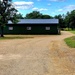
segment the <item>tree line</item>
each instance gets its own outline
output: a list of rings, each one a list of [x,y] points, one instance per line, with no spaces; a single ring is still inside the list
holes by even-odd
[[[73,30],[75,27],[75,10],[70,11],[72,12],[67,12],[66,15],[62,14],[64,15],[58,14],[60,15],[56,15],[53,17],[51,16],[46,14],[46,15],[43,14],[38,11],[33,11],[25,15],[27,16],[23,17],[22,14],[17,14],[18,18],[21,19],[59,19],[59,25],[61,29],[66,28],[71,28]]]

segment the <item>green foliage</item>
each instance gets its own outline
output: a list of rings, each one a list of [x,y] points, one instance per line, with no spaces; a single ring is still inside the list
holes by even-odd
[[[17,11],[13,6],[11,2],[8,2],[12,0],[2,0],[4,1],[0,1],[0,25],[4,26],[5,25],[7,24],[9,20],[13,22],[14,24],[15,22],[13,21],[17,20],[17,19],[16,15]]]
[[[42,15],[41,13],[37,11],[33,11],[33,12],[27,14],[25,18],[28,19],[37,19],[35,18],[39,19]]]
[[[13,0],[4,0],[2,1],[0,0],[0,19],[1,31],[1,37],[3,37],[3,27],[7,24],[9,20],[13,23],[17,23],[18,21],[17,16],[16,12],[17,14],[17,11],[13,6],[11,2]]]
[[[44,15],[38,11],[34,11],[25,15],[27,16],[24,18],[29,19],[48,19],[52,18],[52,17],[48,15]]]
[[[17,13],[17,18],[20,19],[24,19],[24,18],[20,12],[18,15]]]
[[[41,18],[44,19],[49,19],[54,17],[47,15],[43,15],[43,13]]]
[[[65,24],[66,24],[68,28],[72,28],[72,31],[75,27],[75,10],[74,10],[70,12],[67,12],[67,15],[65,17]]]
[[[60,15],[55,15],[54,18],[59,19],[59,24],[60,28],[65,28],[64,20],[63,16],[59,14]]]
[[[74,36],[64,39],[67,45],[72,48],[75,48],[75,36]]]

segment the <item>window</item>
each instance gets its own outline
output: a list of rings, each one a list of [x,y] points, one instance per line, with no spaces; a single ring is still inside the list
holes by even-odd
[[[9,30],[13,30],[13,27],[9,27]]]
[[[27,27],[27,30],[31,30],[31,27]]]
[[[46,27],[46,30],[50,30],[50,27]]]

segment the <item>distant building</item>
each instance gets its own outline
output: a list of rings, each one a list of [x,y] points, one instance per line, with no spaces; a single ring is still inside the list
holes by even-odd
[[[57,19],[19,19],[19,20],[18,24],[13,24],[10,22],[9,21],[7,25],[4,29],[4,34],[58,34],[59,32],[58,23],[59,25],[59,20]]]

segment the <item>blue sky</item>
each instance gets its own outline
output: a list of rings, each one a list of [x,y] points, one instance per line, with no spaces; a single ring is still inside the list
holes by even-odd
[[[16,9],[22,14],[23,14],[24,17],[27,13],[29,13],[33,11],[39,11],[43,14],[47,14],[52,16],[60,14],[66,14],[67,11],[71,11],[75,9],[75,0],[13,0],[13,4],[14,4]]]

